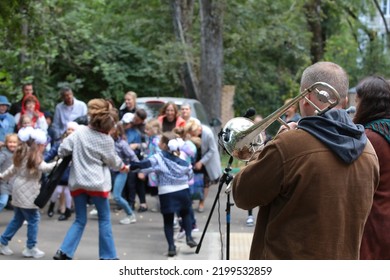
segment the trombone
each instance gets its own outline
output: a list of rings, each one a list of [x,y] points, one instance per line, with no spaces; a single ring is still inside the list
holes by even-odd
[[[336,89],[327,83],[323,82],[316,82],[304,90],[297,96],[287,103],[259,122],[255,124],[252,120],[242,117],[234,118],[228,121],[222,130],[221,135],[222,144],[230,155],[235,158],[242,161],[248,161],[252,158],[253,154],[264,146],[265,140],[261,133],[265,129],[277,120],[283,125],[289,128],[288,125],[281,117],[288,109],[303,98],[316,109],[316,114],[321,115],[337,105],[340,101],[340,96]],[[309,99],[306,96],[312,93],[316,94],[317,99],[323,103],[327,103],[329,105],[323,109],[321,109]]]

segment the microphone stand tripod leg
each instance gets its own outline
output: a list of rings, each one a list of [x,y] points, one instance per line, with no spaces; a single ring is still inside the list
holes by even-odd
[[[218,189],[217,193],[215,198],[207,220],[199,242],[197,247],[195,253],[199,253],[209,224],[220,195],[222,188],[222,187],[225,183],[229,183],[232,179],[232,177],[230,174],[231,169],[230,167],[232,163],[234,157],[230,157],[228,165],[225,169],[225,171],[221,178],[219,182]],[[226,217],[227,225],[227,232],[226,241],[227,239],[226,250],[227,260],[229,260],[230,233],[230,208],[232,204],[231,205],[230,200],[229,193],[227,197],[228,208]]]

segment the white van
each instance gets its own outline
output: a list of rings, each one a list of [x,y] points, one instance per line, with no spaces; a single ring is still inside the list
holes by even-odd
[[[136,104],[137,108],[143,108],[147,113],[147,119],[156,118],[164,104],[168,102],[172,102],[176,104],[180,110],[181,105],[186,103],[190,105],[191,109],[191,115],[196,118],[200,120],[201,123],[210,126],[216,126],[220,125],[220,121],[218,125],[218,120],[210,120],[202,104],[198,100],[192,99],[172,97],[137,97]],[[125,104],[121,104],[120,110],[124,108]]]

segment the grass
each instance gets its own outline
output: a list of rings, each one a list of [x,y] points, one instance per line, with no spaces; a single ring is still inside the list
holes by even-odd
[[[225,152],[222,152],[221,155],[221,163],[222,169],[225,169],[227,167],[230,157],[230,155]],[[232,169],[237,169],[241,168],[245,166],[245,162],[237,160],[238,159],[233,159],[233,162],[231,166]]]

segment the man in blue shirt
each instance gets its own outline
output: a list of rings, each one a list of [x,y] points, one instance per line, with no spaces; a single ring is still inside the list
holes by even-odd
[[[79,100],[75,98],[72,89],[65,87],[60,90],[60,94],[63,101],[55,106],[55,110],[52,127],[54,136],[54,141],[58,141],[66,130],[68,122],[73,121],[77,118],[83,116],[87,115],[87,106],[84,102]]]

